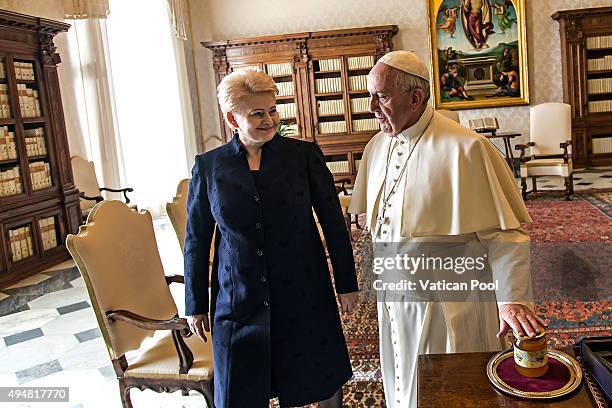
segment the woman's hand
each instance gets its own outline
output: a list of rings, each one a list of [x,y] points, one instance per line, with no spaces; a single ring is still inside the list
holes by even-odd
[[[342,313],[346,313],[351,314],[355,308],[359,300],[359,292],[351,292],[353,293],[337,294],[340,302],[341,308]]]
[[[204,332],[210,332],[209,318],[209,314],[197,314],[199,315],[186,316],[187,321],[189,325],[191,332],[193,333],[203,341],[207,343],[207,338]]]

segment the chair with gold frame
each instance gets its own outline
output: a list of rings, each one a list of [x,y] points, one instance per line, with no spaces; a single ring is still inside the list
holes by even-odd
[[[184,283],[181,275],[165,276],[156,243],[151,215],[146,211],[136,212],[120,201],[102,201],[94,206],[84,224],[77,235],[67,235],[67,247],[83,277],[97,321],[119,382],[120,395],[123,407],[131,408],[130,388],[149,389],[159,392],[172,392],[181,390],[185,396],[189,390],[196,390],[203,395],[208,406],[213,408],[213,368],[211,338],[206,343],[191,334],[186,319],[179,317],[176,305],[171,295],[168,285],[173,282]]]

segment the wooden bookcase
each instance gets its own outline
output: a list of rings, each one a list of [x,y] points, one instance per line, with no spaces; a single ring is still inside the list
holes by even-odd
[[[612,7],[593,8],[558,11],[551,17],[559,22],[561,45],[564,92],[564,101],[572,106],[572,122],[573,158],[575,166],[612,166]]]
[[[364,147],[379,128],[373,114],[368,111],[369,96],[366,87],[365,79],[369,70],[381,56],[392,50],[392,38],[399,31],[396,25],[381,26],[280,35],[209,42],[202,42],[203,46],[211,50],[213,54],[213,64],[217,84],[229,73],[238,69],[251,68],[263,70],[273,77],[279,88],[277,102],[282,122],[292,127],[292,137],[315,141],[323,150],[329,167],[336,179],[348,178],[354,181]],[[231,138],[231,132],[220,116],[225,142]]]
[[[66,235],[77,231],[80,219],[79,196],[73,182],[57,70],[57,64],[61,61],[52,40],[56,34],[67,31],[70,26],[61,22],[0,10],[0,244],[2,251],[0,255],[0,287],[6,287],[19,280],[69,258],[64,242]]]

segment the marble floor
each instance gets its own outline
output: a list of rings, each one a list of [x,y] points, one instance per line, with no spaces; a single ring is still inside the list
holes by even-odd
[[[120,407],[117,381],[97,325],[82,278],[71,260],[22,281],[15,285],[0,292],[0,386],[70,386],[70,403],[52,403],[52,407]],[[167,218],[162,218],[154,221],[158,246],[166,274],[182,273],[182,257],[175,234]],[[180,393],[158,394],[151,391],[132,390],[132,399],[135,407],[205,407],[204,399],[195,392],[184,398]],[[575,190],[612,188],[612,168],[580,170],[575,175]],[[537,185],[539,189],[545,190],[562,188],[562,179],[542,178]],[[181,316],[184,309],[181,285],[170,285]],[[16,404],[0,403],[0,407],[40,407],[46,404],[30,403]]]

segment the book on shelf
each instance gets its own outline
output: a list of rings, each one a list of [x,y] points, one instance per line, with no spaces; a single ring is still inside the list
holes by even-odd
[[[596,36],[586,37],[586,45],[587,49],[595,49],[612,48],[612,35],[607,35],[603,36]]]
[[[12,167],[14,168],[6,170],[0,172],[0,196],[9,196],[18,194],[22,193],[22,186],[20,177],[19,166]]]
[[[600,101],[592,101],[588,102],[588,109],[589,113],[601,113],[612,112],[612,100],[604,100]]]
[[[47,217],[49,218],[41,219],[39,222],[41,232],[41,236],[43,241],[43,250],[47,251],[48,250],[57,247],[57,242],[55,224],[55,217]]]
[[[0,119],[7,119],[11,118],[11,113],[9,101],[8,90],[8,84],[0,84]]]
[[[8,126],[0,126],[0,160],[16,159],[17,157],[16,145],[15,141],[14,132],[9,131]]]
[[[294,87],[294,83],[292,82],[277,82],[276,84],[278,91],[278,96],[293,96],[295,93]]]
[[[318,125],[319,133],[322,134],[345,133],[347,129],[345,121],[333,121],[329,122],[320,122]]]
[[[592,154],[599,154],[612,153],[612,137],[604,137],[600,138],[592,138]]]
[[[606,55],[605,57],[599,58],[587,59],[587,67],[588,71],[612,70],[612,55]]]
[[[293,69],[291,63],[286,62],[284,63],[275,63],[266,65],[267,74],[271,76],[285,76],[292,75]]]
[[[367,69],[372,68],[374,64],[374,56],[368,55],[370,56],[365,56],[351,57],[347,58],[348,70]]]
[[[349,162],[346,160],[343,160],[339,161],[327,161],[326,164],[332,174],[347,173],[349,172]]]
[[[293,118],[297,117],[296,106],[295,102],[290,102],[292,103],[287,103],[277,104],[276,107],[277,110],[281,119]]]
[[[598,79],[588,79],[587,83],[588,94],[593,94],[612,93],[612,78],[602,78]]]
[[[374,118],[367,118],[363,119],[357,119],[352,121],[352,130],[355,132],[361,132],[379,130],[379,125],[378,121]]]
[[[344,115],[344,103],[343,99],[335,99],[333,100],[321,100],[317,101],[317,107],[319,115]]]
[[[493,117],[482,117],[484,118],[470,119],[469,124],[471,130],[478,132],[482,132],[493,131],[499,129],[499,124],[497,118]]]
[[[341,82],[341,78],[337,77],[332,78],[320,78],[315,80],[317,93],[334,93],[341,92],[342,90]]]
[[[52,183],[50,173],[50,168],[48,162],[33,162],[29,164],[32,186],[32,190],[38,190],[50,187],[52,186]]]
[[[367,90],[367,75],[356,75],[354,76],[349,76],[349,90],[354,91],[363,91]]]
[[[15,74],[17,80],[35,80],[34,71],[34,67],[32,63],[20,62],[14,62]]]
[[[358,98],[353,98],[350,100],[352,113],[365,113],[369,112],[370,102],[370,98],[368,97],[360,97]]]
[[[319,72],[325,72],[340,71],[341,69],[341,60],[339,59],[325,59],[323,60],[319,60]]]
[[[28,87],[26,84],[17,84],[20,112],[23,117],[38,117],[42,116],[41,113],[40,103],[38,95],[38,91]]]
[[[3,59],[1,63],[0,61],[0,79],[7,79],[6,72],[6,66],[4,61]]]
[[[232,70],[233,72],[245,70],[249,70],[262,71],[261,67],[258,65],[248,65],[244,66],[238,66],[232,67]]]

